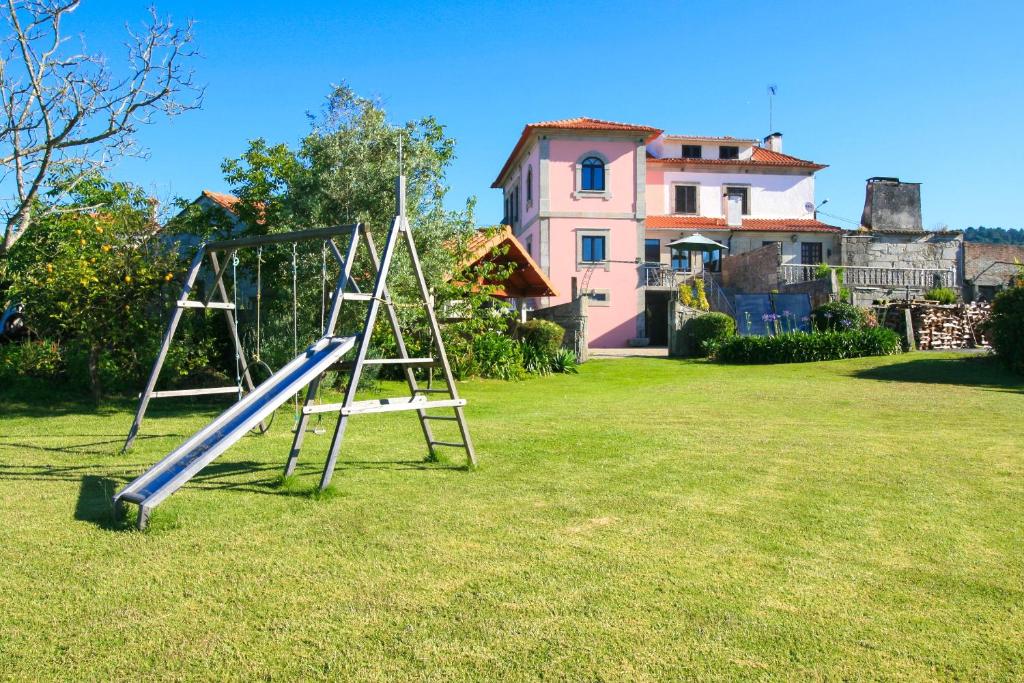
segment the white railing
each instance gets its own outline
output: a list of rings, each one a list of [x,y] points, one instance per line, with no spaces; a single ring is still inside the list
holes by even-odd
[[[829,266],[833,269],[840,268],[843,272],[843,286],[908,287],[929,289],[935,287],[955,287],[955,272],[951,269],[924,269],[846,266]],[[818,280],[818,265],[802,264],[784,264],[779,268],[780,279],[783,284],[790,284]]]
[[[642,280],[647,287],[676,287],[688,281],[693,277],[693,273],[690,271],[677,270],[667,267],[655,265],[642,265]]]

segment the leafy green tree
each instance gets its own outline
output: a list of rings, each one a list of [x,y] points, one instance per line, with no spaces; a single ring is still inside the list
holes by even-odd
[[[399,148],[401,144],[401,171],[407,178],[407,213],[429,285],[436,292],[438,309],[445,298],[477,300],[452,287],[450,276],[458,272],[468,239],[474,234],[473,201],[469,200],[462,211],[448,211],[443,205],[448,190],[444,175],[455,157],[455,142],[432,116],[394,126],[378,102],[357,95],[344,84],[333,88],[320,115],[310,116],[311,128],[296,147],[254,139],[244,153],[223,163],[224,178],[240,201],[234,210],[251,233],[264,234],[360,222],[367,224],[380,251],[395,211],[395,179],[400,173]],[[264,249],[261,266],[263,275],[262,317],[265,357],[275,368],[292,355],[291,251],[285,246]],[[320,244],[305,244],[296,249],[298,329],[299,347],[318,335],[325,300],[320,284],[324,260]],[[409,262],[399,249],[388,285],[396,301],[410,301],[419,298]],[[194,211],[178,217],[169,229],[207,237],[224,232],[213,211],[205,217]],[[410,347],[425,345],[427,327],[414,308],[398,307],[406,330],[411,330]],[[364,250],[353,271],[362,283],[370,282],[373,272]],[[347,306],[341,324],[350,329],[358,324],[363,314],[361,306]],[[250,251],[240,255],[242,271],[254,273],[256,255]],[[250,309],[240,311],[241,324],[251,330],[255,313]],[[334,283],[338,267],[329,256],[326,260],[327,280]],[[374,339],[387,340],[390,334],[382,315]]]
[[[143,372],[163,326],[163,302],[174,297],[164,291],[178,287],[170,283],[184,271],[175,246],[161,237],[151,214],[152,207],[141,189],[125,183],[112,182],[95,175],[78,181],[71,195],[71,206],[100,207],[89,211],[43,215],[10,254],[12,268],[11,294],[27,306],[29,322],[34,334],[61,347],[63,356],[83,355],[91,392],[97,402],[102,396],[102,364],[112,365],[119,377],[136,377]]]

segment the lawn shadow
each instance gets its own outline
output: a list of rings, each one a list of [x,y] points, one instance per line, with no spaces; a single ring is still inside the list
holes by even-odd
[[[89,522],[103,529],[110,530],[125,530],[129,528],[125,520],[117,518],[112,500],[114,494],[120,486],[118,482],[108,477],[92,475],[86,475],[81,478],[79,493],[74,513],[74,519]]]
[[[98,435],[78,435],[84,437],[110,437],[103,440],[94,441],[78,444],[70,444],[63,446],[47,446],[17,441],[10,441],[0,437],[0,447],[16,448],[24,450],[73,455],[102,456],[109,455],[120,452],[125,440],[124,436],[120,435],[96,434]],[[174,437],[182,438],[184,435],[176,433],[139,435],[136,440],[141,440]],[[2,465],[0,465],[0,474],[2,474]],[[64,439],[64,434],[58,436]],[[96,448],[103,446],[106,448]]]
[[[853,377],[890,382],[904,382],[969,386],[1010,393],[1024,394],[1024,378],[1013,375],[992,356],[964,355],[951,358],[920,358],[871,368],[854,372]]]

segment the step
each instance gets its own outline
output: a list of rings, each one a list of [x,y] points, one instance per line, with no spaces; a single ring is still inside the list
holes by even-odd
[[[149,394],[149,398],[163,398],[187,396],[212,395],[215,394],[236,394],[240,391],[238,386],[229,386],[227,387],[219,387],[161,391],[155,391]]]
[[[365,359],[363,364],[370,365],[378,365],[397,364],[424,367],[433,366],[436,361],[432,358],[379,358],[375,359]]]
[[[395,412],[409,410],[425,410],[434,408],[461,407],[466,405],[466,401],[462,399],[453,399],[429,401],[425,397],[417,396],[415,397],[401,397],[373,400],[357,401],[346,407],[343,403],[324,404],[307,406],[303,407],[303,414],[310,414],[336,412],[346,416],[350,415]]]
[[[216,309],[234,310],[236,306],[232,303],[218,302],[213,302],[205,303],[200,301],[188,300],[178,300],[176,303],[177,307],[182,308],[193,308]]]
[[[429,444],[432,446],[440,446],[453,447],[466,448],[466,444],[461,442],[430,441]]]

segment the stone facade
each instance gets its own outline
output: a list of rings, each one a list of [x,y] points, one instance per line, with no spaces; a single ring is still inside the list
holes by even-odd
[[[845,266],[887,268],[958,270],[962,240],[962,232],[930,232],[911,234],[902,234],[866,232],[844,234],[841,245],[841,263]]]
[[[528,311],[528,319],[542,319],[554,322],[565,328],[566,332],[562,346],[573,351],[581,363],[588,359],[587,326],[588,310],[586,297],[577,297],[569,302],[548,307]]]
[[[963,273],[965,297],[971,300],[988,299],[999,289],[1006,286],[1017,273],[1016,262],[1024,263],[1024,245],[989,244],[965,242],[963,246]]]
[[[781,245],[776,242],[748,252],[723,258],[721,265],[721,279],[723,287],[744,292],[768,292],[779,288],[779,268],[782,264]]]

